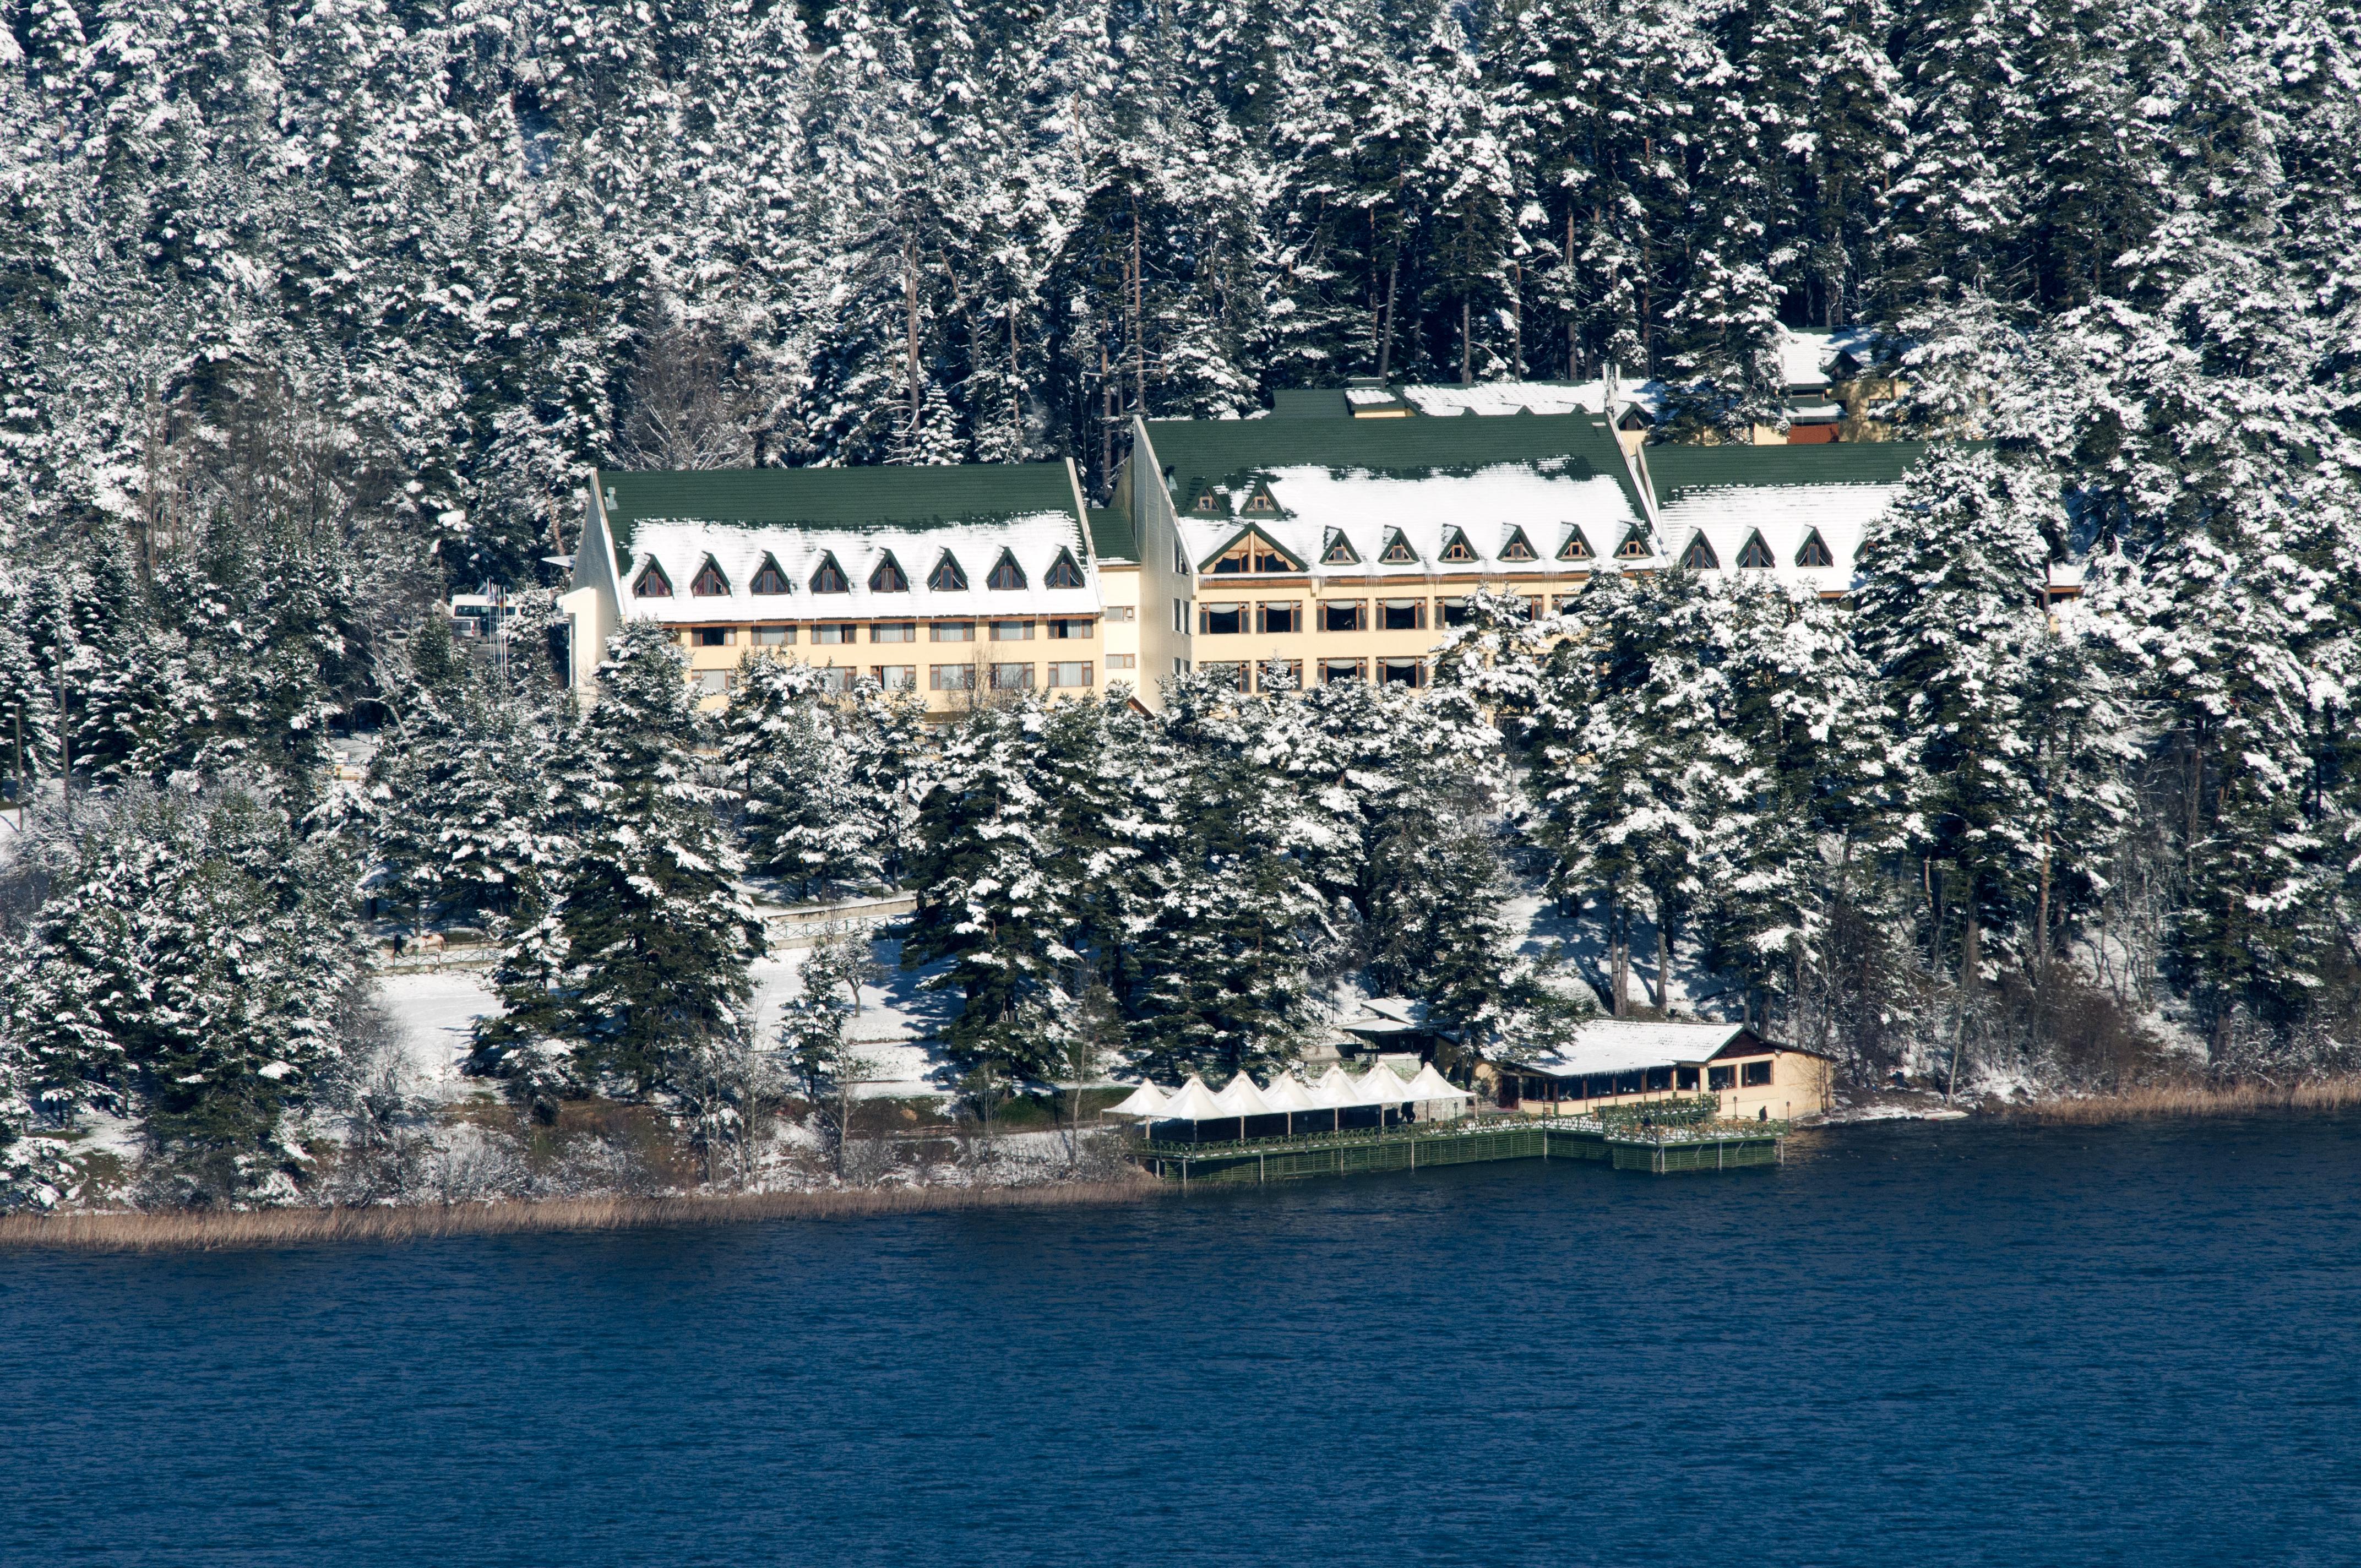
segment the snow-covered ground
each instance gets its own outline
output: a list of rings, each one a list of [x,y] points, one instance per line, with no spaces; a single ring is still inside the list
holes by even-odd
[[[472,1086],[458,1073],[458,1063],[472,1047],[472,1029],[478,1016],[497,1016],[500,1010],[486,972],[461,970],[390,972],[380,976],[378,993],[401,1041],[418,1091],[436,1099],[464,1098]]]

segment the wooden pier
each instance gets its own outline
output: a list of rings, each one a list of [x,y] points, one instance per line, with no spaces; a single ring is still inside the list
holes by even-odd
[[[1600,1162],[1614,1169],[1662,1175],[1732,1170],[1783,1163],[1787,1127],[1782,1122],[1728,1126],[1647,1128],[1588,1118],[1504,1118],[1468,1122],[1422,1123],[1379,1131],[1329,1133],[1216,1144],[1142,1141],[1135,1146],[1135,1157],[1151,1172],[1186,1186],[1200,1183],[1258,1184],[1312,1177],[1417,1169],[1479,1162],[1530,1158]]]

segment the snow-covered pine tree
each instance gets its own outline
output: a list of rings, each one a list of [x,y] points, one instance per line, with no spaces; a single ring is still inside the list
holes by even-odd
[[[522,1077],[535,1093],[546,1092],[545,1069],[561,1066],[575,1090],[616,1087],[643,1092],[662,1082],[672,1054],[733,1028],[752,992],[746,966],[765,947],[762,923],[735,879],[742,864],[697,771],[696,713],[679,651],[664,628],[636,621],[609,641],[597,703],[568,740],[576,753],[557,817],[572,839],[571,852],[553,877],[549,905],[512,938],[498,977],[507,1014],[479,1027],[478,1069]]]

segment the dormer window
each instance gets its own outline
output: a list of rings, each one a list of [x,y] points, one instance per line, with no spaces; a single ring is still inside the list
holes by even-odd
[[[928,587],[934,592],[962,592],[968,589],[968,579],[957,560],[949,551],[945,551],[928,579]]]
[[[1769,569],[1774,566],[1773,557],[1759,531],[1751,532],[1737,559],[1736,565],[1741,569]]]
[[[642,598],[660,598],[673,597],[673,589],[668,578],[659,565],[652,559],[637,578],[634,587],[635,597]]]
[[[1051,589],[1078,589],[1085,587],[1085,578],[1078,564],[1068,550],[1061,549],[1045,578],[1045,587]],[[1021,574],[1017,586],[1022,587]]]
[[[869,578],[870,592],[882,594],[897,594],[909,592],[909,582],[892,553],[887,551]]]
[[[1246,573],[1287,574],[1301,571],[1301,567],[1290,557],[1257,532],[1248,531],[1212,563],[1211,571],[1217,576]]]
[[[1643,532],[1636,527],[1629,532],[1615,552],[1616,558],[1621,560],[1636,560],[1648,558],[1653,554]]]
[[[1581,527],[1575,526],[1557,552],[1556,559],[1563,562],[1590,561],[1596,557],[1593,549]]]
[[[1218,493],[1209,488],[1199,493],[1194,503],[1194,510],[1201,514],[1213,515],[1221,513],[1224,510],[1222,498]]]
[[[1024,589],[1027,585],[1027,579],[1010,551],[1004,549],[999,559],[988,576],[987,582],[989,587],[994,590],[1008,591]]]
[[[1719,565],[1718,556],[1707,537],[1700,532],[1694,534],[1680,556],[1679,564],[1682,568],[1689,570],[1717,570]]]
[[[1342,532],[1331,530],[1321,562],[1327,565],[1346,565],[1358,564],[1359,558]]]
[[[1245,502],[1243,510],[1248,513],[1270,514],[1279,510],[1277,504],[1267,485],[1257,485]]]
[[[850,592],[850,581],[831,553],[825,553],[819,565],[810,579],[810,590],[816,594],[844,594]]]
[[[1529,563],[1538,560],[1538,556],[1521,528],[1512,528],[1510,534],[1501,549],[1499,558],[1502,562]]]
[[[1479,558],[1459,529],[1454,528],[1447,532],[1441,557],[1442,562],[1452,564],[1472,564]]]
[[[750,585],[751,592],[759,596],[784,596],[790,591],[788,580],[774,558],[766,554]]]
[[[708,557],[692,580],[691,592],[694,597],[727,597],[730,590],[728,583],[719,569],[718,565]]]
[[[1380,556],[1381,564],[1400,565],[1415,564],[1418,558],[1399,529],[1389,531],[1386,545]]]
[[[1795,563],[1798,567],[1823,568],[1834,565],[1833,558],[1816,527],[1808,532],[1795,555]]]

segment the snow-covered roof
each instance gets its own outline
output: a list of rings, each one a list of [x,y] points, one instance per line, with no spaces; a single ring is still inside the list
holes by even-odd
[[[1882,334],[1868,326],[1850,326],[1828,331],[1781,329],[1780,353],[1784,378],[1790,390],[1814,389],[1827,386],[1838,356],[1848,354],[1864,364],[1873,357]]]
[[[1599,414],[1607,404],[1608,391],[1604,378],[1582,382],[1511,381],[1466,385],[1409,386],[1402,393],[1422,413],[1438,418],[1467,414],[1485,416]],[[1636,405],[1653,417],[1662,413],[1665,389],[1661,382],[1619,383],[1616,395],[1618,410]]]
[[[1551,1054],[1520,1065],[1517,1070],[1559,1078],[1618,1073],[1706,1061],[1749,1032],[1743,1025],[1718,1023],[1658,1023],[1597,1019],[1579,1027],[1571,1042]]]
[[[1095,612],[1099,598],[1081,497],[1071,466],[1060,463],[906,467],[724,470],[686,473],[598,473],[599,502],[617,553],[621,615],[668,621],[1084,615]],[[1023,586],[994,589],[988,582],[1005,553],[1015,561]],[[948,554],[966,586],[938,588],[929,584]],[[1062,555],[1081,579],[1071,588],[1047,586]],[[832,557],[844,591],[818,592],[825,564]],[[653,562],[669,593],[642,593]],[[779,569],[773,593],[753,591],[768,565]],[[697,580],[708,562],[719,575],[702,585]],[[899,573],[880,571],[889,557]]]
[[[1692,561],[1692,543],[1701,535],[1711,551],[1712,570],[1760,570],[1784,582],[1832,594],[1849,588],[1861,536],[1900,491],[1905,475],[1925,452],[1924,443],[1893,442],[1796,445],[1652,446],[1646,452],[1648,470],[1658,501],[1659,540],[1671,562]],[[1750,541],[1758,532],[1771,559],[1767,569],[1741,565]],[[1825,566],[1806,565],[1815,533],[1829,560]]]

